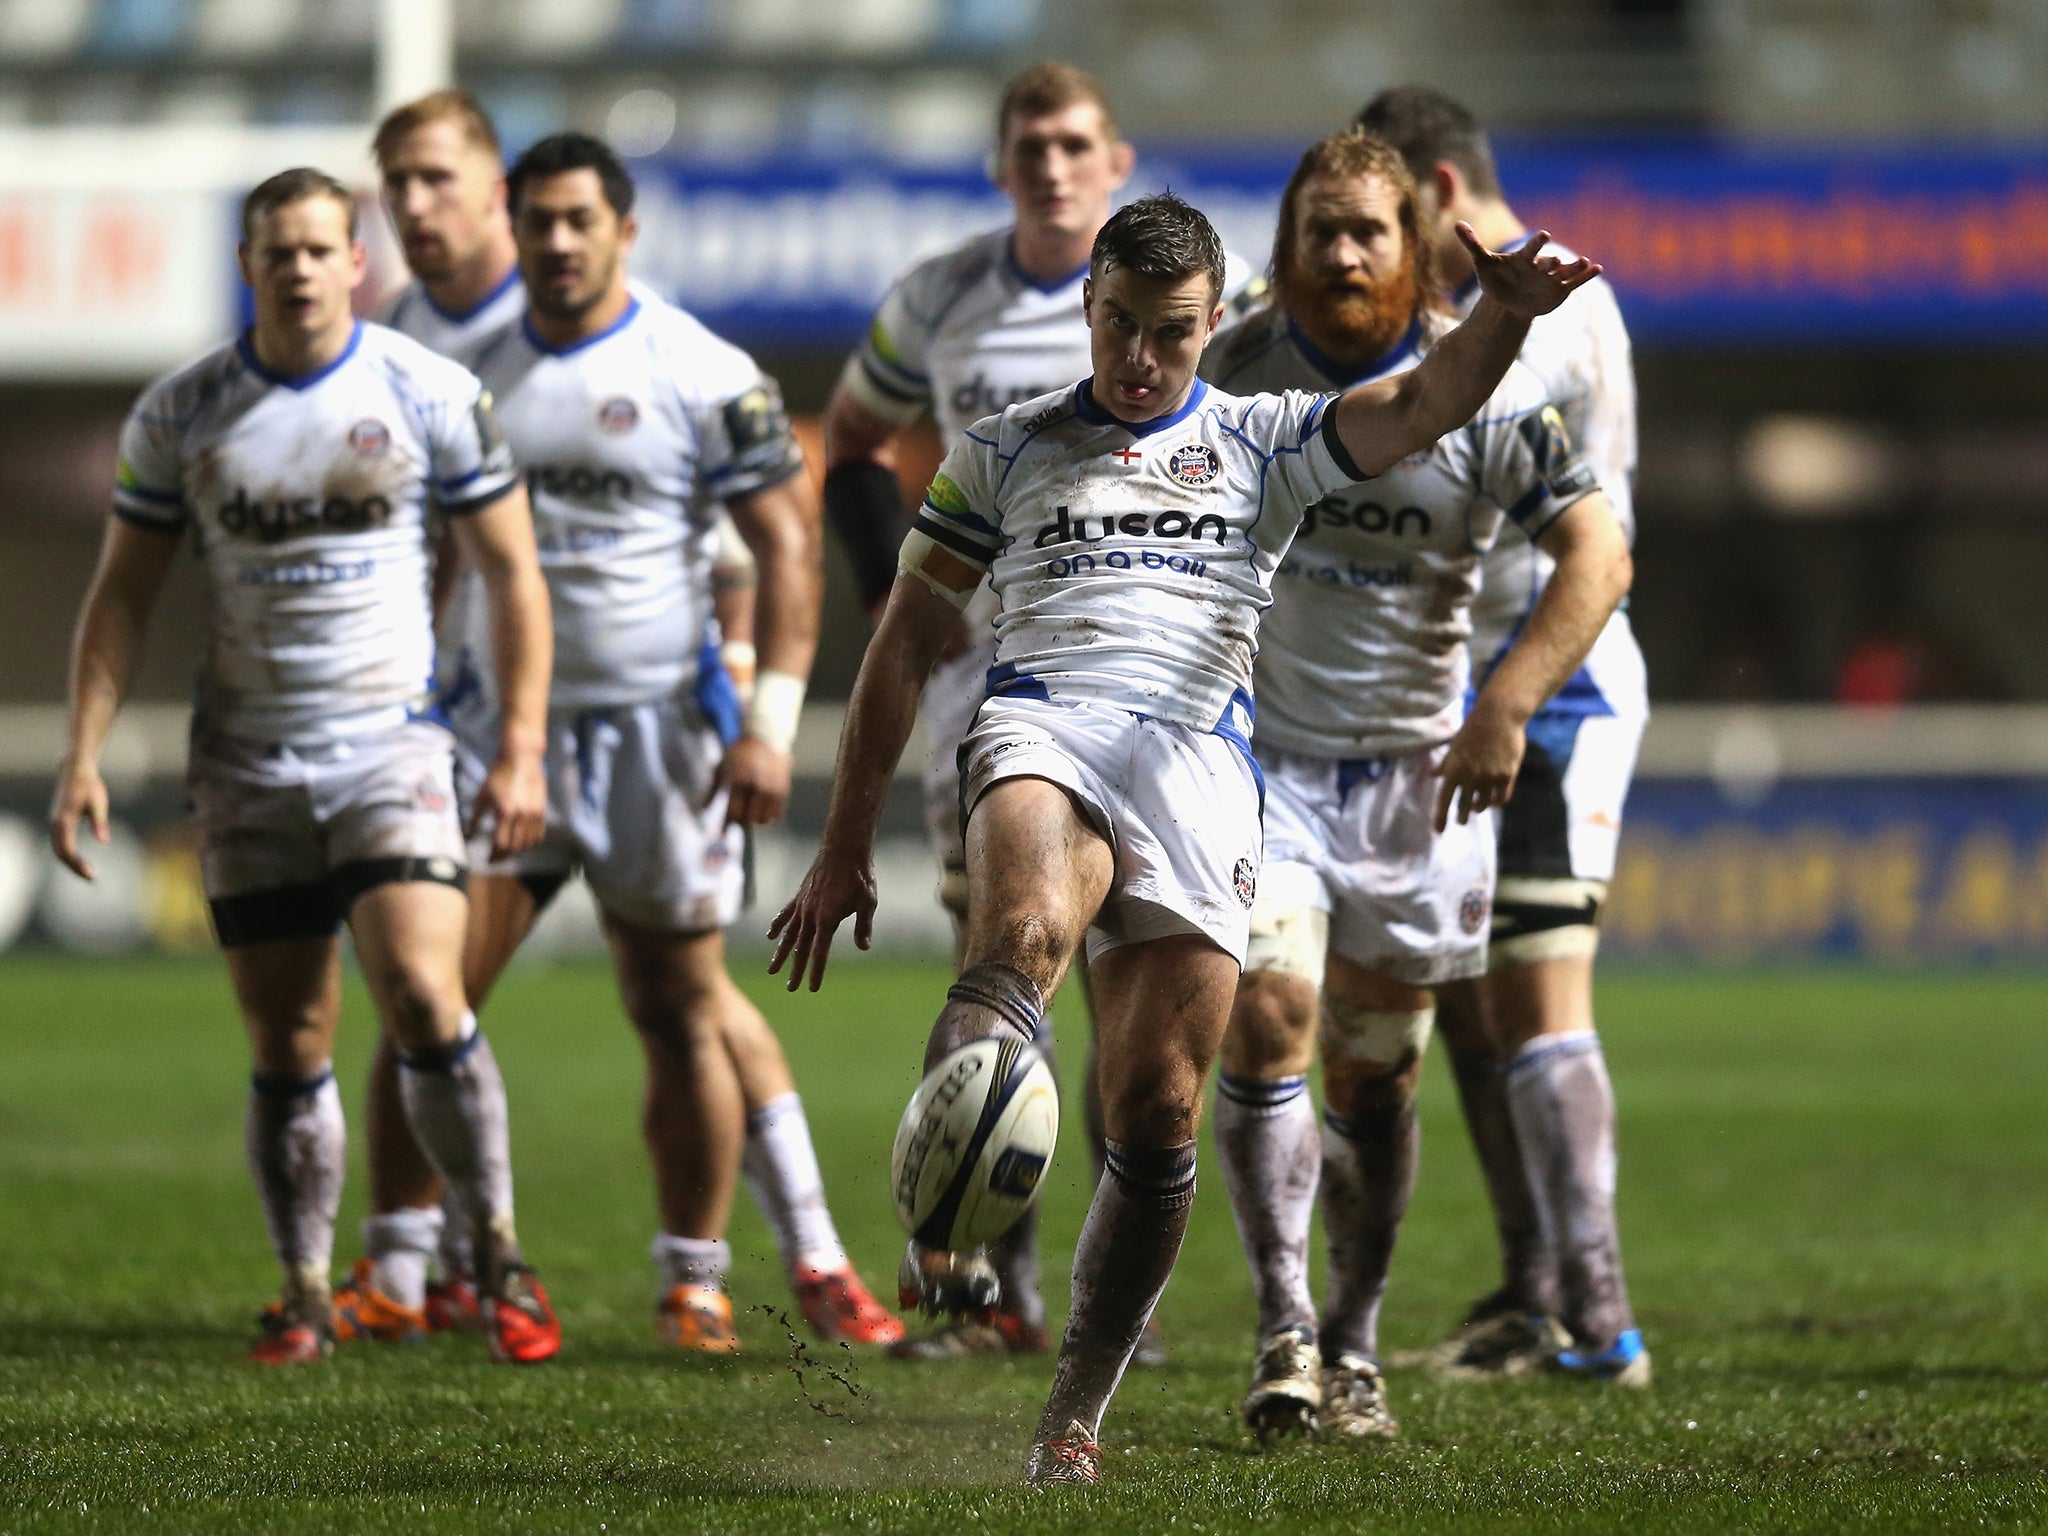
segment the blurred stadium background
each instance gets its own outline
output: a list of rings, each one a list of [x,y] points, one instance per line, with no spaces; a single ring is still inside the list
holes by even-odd
[[[514,149],[565,124],[604,133],[633,157],[645,200],[640,272],[767,362],[799,414],[814,414],[885,283],[913,257],[1004,213],[982,170],[1000,81],[1037,57],[1069,58],[1103,77],[1142,156],[1134,192],[1170,184],[1212,211],[1235,249],[1263,260],[1276,193],[1296,152],[1389,82],[1425,80],[1465,98],[1492,126],[1517,211],[1607,262],[1634,332],[1642,407],[1636,620],[1657,701],[1608,929],[1615,957],[1994,964],[2048,959],[2048,606],[2038,595],[2048,541],[2048,7],[2025,0],[1113,0],[0,0],[0,781],[0,946],[204,949],[210,941],[179,816],[183,707],[201,631],[190,581],[159,616],[135,703],[110,750],[122,839],[98,888],[52,876],[40,824],[60,748],[65,642],[100,537],[119,418],[139,385],[234,327],[233,205],[255,178],[297,162],[368,180],[368,129],[383,109],[453,78],[477,91]],[[796,816],[758,851],[763,902],[791,886],[822,808],[837,715],[866,633],[836,564]],[[884,875],[883,941],[914,950],[945,942],[907,785]],[[565,904],[548,937],[556,950],[592,941],[588,912]]]

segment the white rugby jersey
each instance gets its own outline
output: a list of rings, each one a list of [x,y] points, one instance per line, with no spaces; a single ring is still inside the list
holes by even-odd
[[[516,264],[482,302],[464,314],[452,312],[438,306],[418,280],[408,284],[381,307],[377,320],[469,368],[483,343],[518,317],[525,309],[525,293]],[[465,567],[453,587],[444,595],[436,623],[437,683],[444,691],[457,686],[465,639],[470,634],[488,629],[488,598],[480,575]]]
[[[1257,667],[1261,740],[1292,752],[1339,759],[1373,757],[1433,746],[1452,737],[1462,720],[1469,673],[1467,646],[1481,559],[1510,521],[1532,540],[1572,503],[1598,487],[1536,376],[1518,363],[1471,422],[1363,485],[1343,489],[1307,510],[1299,536],[1279,567]],[[1221,388],[1243,393],[1290,388],[1335,389],[1404,372],[1418,364],[1439,328],[1421,320],[1387,356],[1356,376],[1320,353],[1276,305],[1220,336],[1204,359],[1203,373]]]
[[[1633,543],[1634,520],[1632,496],[1637,460],[1637,404],[1629,337],[1612,286],[1602,277],[1579,288],[1563,306],[1534,320],[1519,359],[1540,377]],[[1482,678],[1497,663],[1523,625],[1554,570],[1555,561],[1524,538],[1508,532],[1487,556],[1473,613],[1473,651]],[[1611,617],[1579,672],[1561,690],[1549,708],[1579,713],[1636,712],[1648,708],[1643,661],[1624,607]],[[1476,281],[1459,294],[1459,307],[1468,313],[1478,296]],[[1568,261],[1577,254],[1553,241],[1545,250]]]
[[[559,349],[543,341],[525,316],[485,343],[476,366],[496,401],[497,418],[527,478],[543,572],[550,588],[555,640],[552,705],[588,709],[670,697],[691,681],[712,612],[711,580],[723,500],[752,494],[798,473],[803,463],[776,386],[744,352],[716,336],[694,318],[635,284],[626,313],[604,333]],[[489,689],[487,632],[470,634],[464,659],[478,686]]]
[[[272,375],[258,361],[248,335],[149,385],[123,426],[114,514],[144,527],[191,531],[212,588],[212,637],[195,709],[200,728],[263,742],[304,744],[386,728],[428,707],[433,651],[427,595],[427,504],[458,514],[477,510],[513,489],[517,473],[475,376],[382,325],[359,323],[338,360],[295,380]]]
[[[989,693],[1103,703],[1199,729],[1249,736],[1252,670],[1260,616],[1270,603],[1272,578],[1307,506],[1361,478],[1334,431],[1331,396],[1297,391],[1238,398],[1197,380],[1183,406],[1172,415],[1132,426],[1096,405],[1088,381],[976,423],[948,453],[915,520],[915,529],[988,573],[998,602],[996,663],[989,675]]]
[[[376,317],[380,322],[409,336],[438,353],[472,368],[481,345],[523,312],[527,301],[516,264],[480,303],[464,314],[441,309],[417,280],[408,284],[383,305]]]
[[[1041,283],[1020,269],[1012,252],[1014,229],[1004,228],[984,233],[915,264],[890,289],[841,379],[853,396],[882,419],[907,424],[932,413],[943,445],[950,448],[970,425],[1009,407],[1069,387],[1091,373],[1090,337],[1081,300],[1086,263],[1052,283]],[[1240,292],[1252,277],[1233,256],[1227,258],[1225,297]],[[986,622],[994,612],[985,594],[969,610],[971,620]]]

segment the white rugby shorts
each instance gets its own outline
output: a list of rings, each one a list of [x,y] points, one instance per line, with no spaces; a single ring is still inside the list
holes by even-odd
[[[966,905],[966,866],[958,750],[973,725],[987,690],[987,673],[995,662],[995,641],[992,631],[977,645],[936,667],[926,685],[921,700],[926,746],[922,791],[927,832],[941,871],[939,894],[941,902],[955,914],[964,914]]]
[[[1260,790],[1256,767],[1244,748],[1225,737],[1095,704],[1051,702],[1008,695],[984,702],[965,744],[961,803],[963,823],[994,784],[1018,777],[1042,778],[1067,789],[1114,852],[1114,869],[1109,894],[1088,933],[1087,950],[1091,958],[1110,948],[1188,933],[1203,934],[1242,965],[1261,859]]]
[[[1494,812],[1479,812],[1462,825],[1453,817],[1442,834],[1433,827],[1440,767],[1448,745],[1381,758],[1339,761],[1261,747],[1257,753],[1266,778],[1266,865],[1254,918],[1255,940],[1249,969],[1272,968],[1276,959],[1265,940],[1288,915],[1308,908],[1328,915],[1328,949],[1351,962],[1411,986],[1430,986],[1484,973],[1495,872]]]
[[[198,834],[202,882],[225,946],[334,933],[358,894],[387,881],[423,879],[459,886],[463,878],[464,849],[453,777],[453,742],[446,727],[419,719],[360,738],[295,747],[195,732],[187,772],[188,796]]]
[[[539,893],[581,871],[602,909],[632,924],[660,931],[694,933],[724,928],[738,917],[744,894],[743,832],[726,824],[727,792],[711,793],[724,748],[717,730],[693,702],[675,699],[629,705],[550,711],[547,742],[548,826],[539,844],[504,861],[490,861],[487,829],[481,829],[470,850],[477,874],[521,878]],[[496,723],[479,710],[457,713],[458,777],[465,814],[473,806],[496,749]]]

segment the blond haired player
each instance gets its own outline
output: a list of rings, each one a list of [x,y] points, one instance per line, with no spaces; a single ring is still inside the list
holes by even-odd
[[[379,127],[373,146],[382,171],[383,199],[414,279],[384,306],[385,322],[468,366],[485,339],[517,319],[526,306],[508,214],[500,142],[489,116],[467,92],[449,89],[394,109]],[[396,1054],[386,1038],[373,1063],[368,1097],[371,1213],[364,1226],[365,1258],[336,1296],[341,1334],[401,1340],[426,1329],[472,1327],[477,1317],[466,1224],[453,1216],[452,1196],[443,1193],[436,1217],[436,1180],[410,1134],[397,1097]],[[853,1324],[831,1308],[834,1297],[803,1277],[829,1272],[837,1243],[800,1098],[774,1035],[735,1015],[728,1046],[745,1094],[748,1124],[744,1162],[748,1185],[769,1221],[805,1314],[826,1337],[839,1337]],[[713,569],[716,644],[702,671],[707,689],[715,688],[720,664],[743,702],[752,687],[754,558],[722,514],[719,551]],[[476,687],[479,667],[464,640],[477,632],[482,597],[476,580],[457,580],[461,562],[444,540],[436,568],[440,638],[438,668],[444,696],[457,700]],[[490,979],[473,971],[466,979],[477,1004]]]
[[[506,703],[475,820],[498,855],[512,855],[539,837],[546,805],[540,755],[550,656],[548,608],[524,492],[475,376],[396,332],[352,318],[349,298],[366,271],[351,192],[329,176],[301,168],[266,180],[244,202],[241,267],[256,296],[251,330],[145,390],[124,427],[115,513],[79,625],[73,669],[71,739],[50,822],[59,857],[89,879],[75,836],[81,814],[105,837],[106,792],[95,765],[175,550],[189,531],[212,588],[213,635],[196,702],[189,778],[207,894],[256,1060],[247,1124],[248,1150],[285,1284],[251,1354],[269,1364],[317,1360],[332,1346],[329,1268],[345,1138],[330,1060],[339,1007],[339,926],[346,921],[385,1032],[396,1042],[403,1111],[429,1163],[455,1192],[476,1245],[486,1325],[499,1358],[531,1362],[554,1354],[560,1330],[516,1243],[503,1081],[464,997],[461,961],[468,902],[449,733],[432,706],[427,518],[437,508],[481,578]]]
[[[836,927],[853,915],[856,944],[867,944],[877,900],[871,852],[883,794],[909,733],[918,695],[963,608],[988,578],[998,598],[996,666],[961,753],[969,899],[965,965],[929,1037],[927,1068],[965,1042],[1006,1034],[1029,1041],[1052,993],[1085,941],[1096,999],[1107,1160],[1076,1251],[1071,1314],[1025,1473],[1031,1483],[1094,1483],[1100,1478],[1099,1422],[1180,1251],[1194,1192],[1196,1131],[1206,1073],[1225,1028],[1247,940],[1260,856],[1259,783],[1250,751],[1252,658],[1273,575],[1309,505],[1384,470],[1470,418],[1510,366],[1532,315],[1556,306],[1597,267],[1475,252],[1487,297],[1414,371],[1340,395],[1294,391],[1234,398],[1195,377],[1202,352],[1223,313],[1224,252],[1205,217],[1165,194],[1120,209],[1096,235],[1085,296],[1093,373],[1084,381],[978,421],[948,455],[902,549],[900,573],[849,704],[823,844],[801,888],[772,925],[793,986],[821,981]],[[1500,792],[1493,764],[1446,780],[1466,805]]]

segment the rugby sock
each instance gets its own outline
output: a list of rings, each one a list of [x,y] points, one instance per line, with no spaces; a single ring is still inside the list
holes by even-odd
[[[1052,1390],[1038,1428],[1038,1440],[1066,1437],[1070,1422],[1079,1421],[1092,1439],[1098,1433],[1102,1416],[1171,1273],[1186,1231],[1196,1185],[1196,1143],[1192,1140],[1164,1148],[1135,1148],[1112,1139],[1106,1143],[1106,1167],[1080,1234],[1074,1261],[1070,1315],[1060,1350]]]
[[[830,1273],[843,1269],[849,1262],[827,1205],[823,1182],[800,1096],[793,1091],[771,1099],[749,1114],[741,1168],[749,1189],[773,1231],[785,1270],[793,1274],[800,1265]]]
[[[951,1052],[975,1041],[1008,1033],[1028,1042],[1036,1042],[1046,1005],[1035,983],[1020,971],[998,962],[981,962],[965,970],[947,993],[947,1000],[932,1028],[923,1066],[927,1073]]]
[[[1264,1081],[1221,1074],[1214,1123],[1214,1140],[1244,1253],[1252,1274],[1258,1309],[1258,1339],[1288,1327],[1315,1328],[1315,1310],[1308,1283],[1309,1236],[1322,1158],[1315,1113],[1304,1075]]]
[[[1446,1031],[1445,1038],[1467,1127],[1487,1186],[1502,1251],[1504,1288],[1516,1306],[1532,1314],[1551,1315],[1559,1309],[1555,1265],[1543,1236],[1511,1110],[1503,1064],[1493,1052],[1473,1053],[1460,1050]]]
[[[415,1311],[424,1307],[429,1270],[444,1228],[444,1211],[439,1207],[400,1210],[366,1218],[362,1230],[365,1253],[372,1265],[371,1284],[388,1299]]]
[[[700,1239],[661,1233],[654,1240],[650,1253],[660,1273],[663,1294],[677,1286],[723,1290],[731,1259],[731,1249],[724,1239]]]
[[[444,1216],[434,1261],[441,1279],[473,1278],[475,1266],[471,1226],[452,1187],[444,1187],[439,1208]]]
[[[401,1053],[401,1090],[409,1119],[421,1147],[466,1212],[479,1250],[477,1270],[480,1288],[488,1292],[496,1285],[497,1268],[520,1259],[514,1224],[508,1112],[504,1084],[488,1041],[476,1028],[474,1014],[465,1014],[461,1036],[448,1046]]]
[[[987,1248],[988,1256],[1001,1286],[998,1308],[1034,1328],[1043,1328],[1045,1320],[1039,1251],[1039,1207],[1033,1202],[1015,1224]],[[1058,1083],[1058,1075],[1051,1016],[1040,1016],[1033,1041]]]
[[[1621,1334],[1635,1326],[1623,1276],[1614,1207],[1617,1164],[1613,1091],[1596,1032],[1583,1031],[1540,1036],[1525,1044],[1510,1063],[1506,1083],[1544,1234],[1556,1256],[1564,1324],[1577,1342],[1597,1350],[1611,1346]]]
[[[1326,1108],[1322,1136],[1321,1194],[1328,1251],[1329,1282],[1320,1339],[1326,1363],[1350,1353],[1377,1360],[1377,1324],[1398,1229],[1413,1190],[1419,1159],[1420,1133],[1412,1096],[1390,1105],[1360,1102],[1371,1090],[1363,1087],[1347,1116]]]
[[[246,1150],[275,1253],[284,1272],[285,1302],[321,1308],[328,1294],[335,1224],[346,1165],[346,1131],[342,1106],[330,1066],[309,1077],[260,1072],[252,1075],[245,1125]]]

